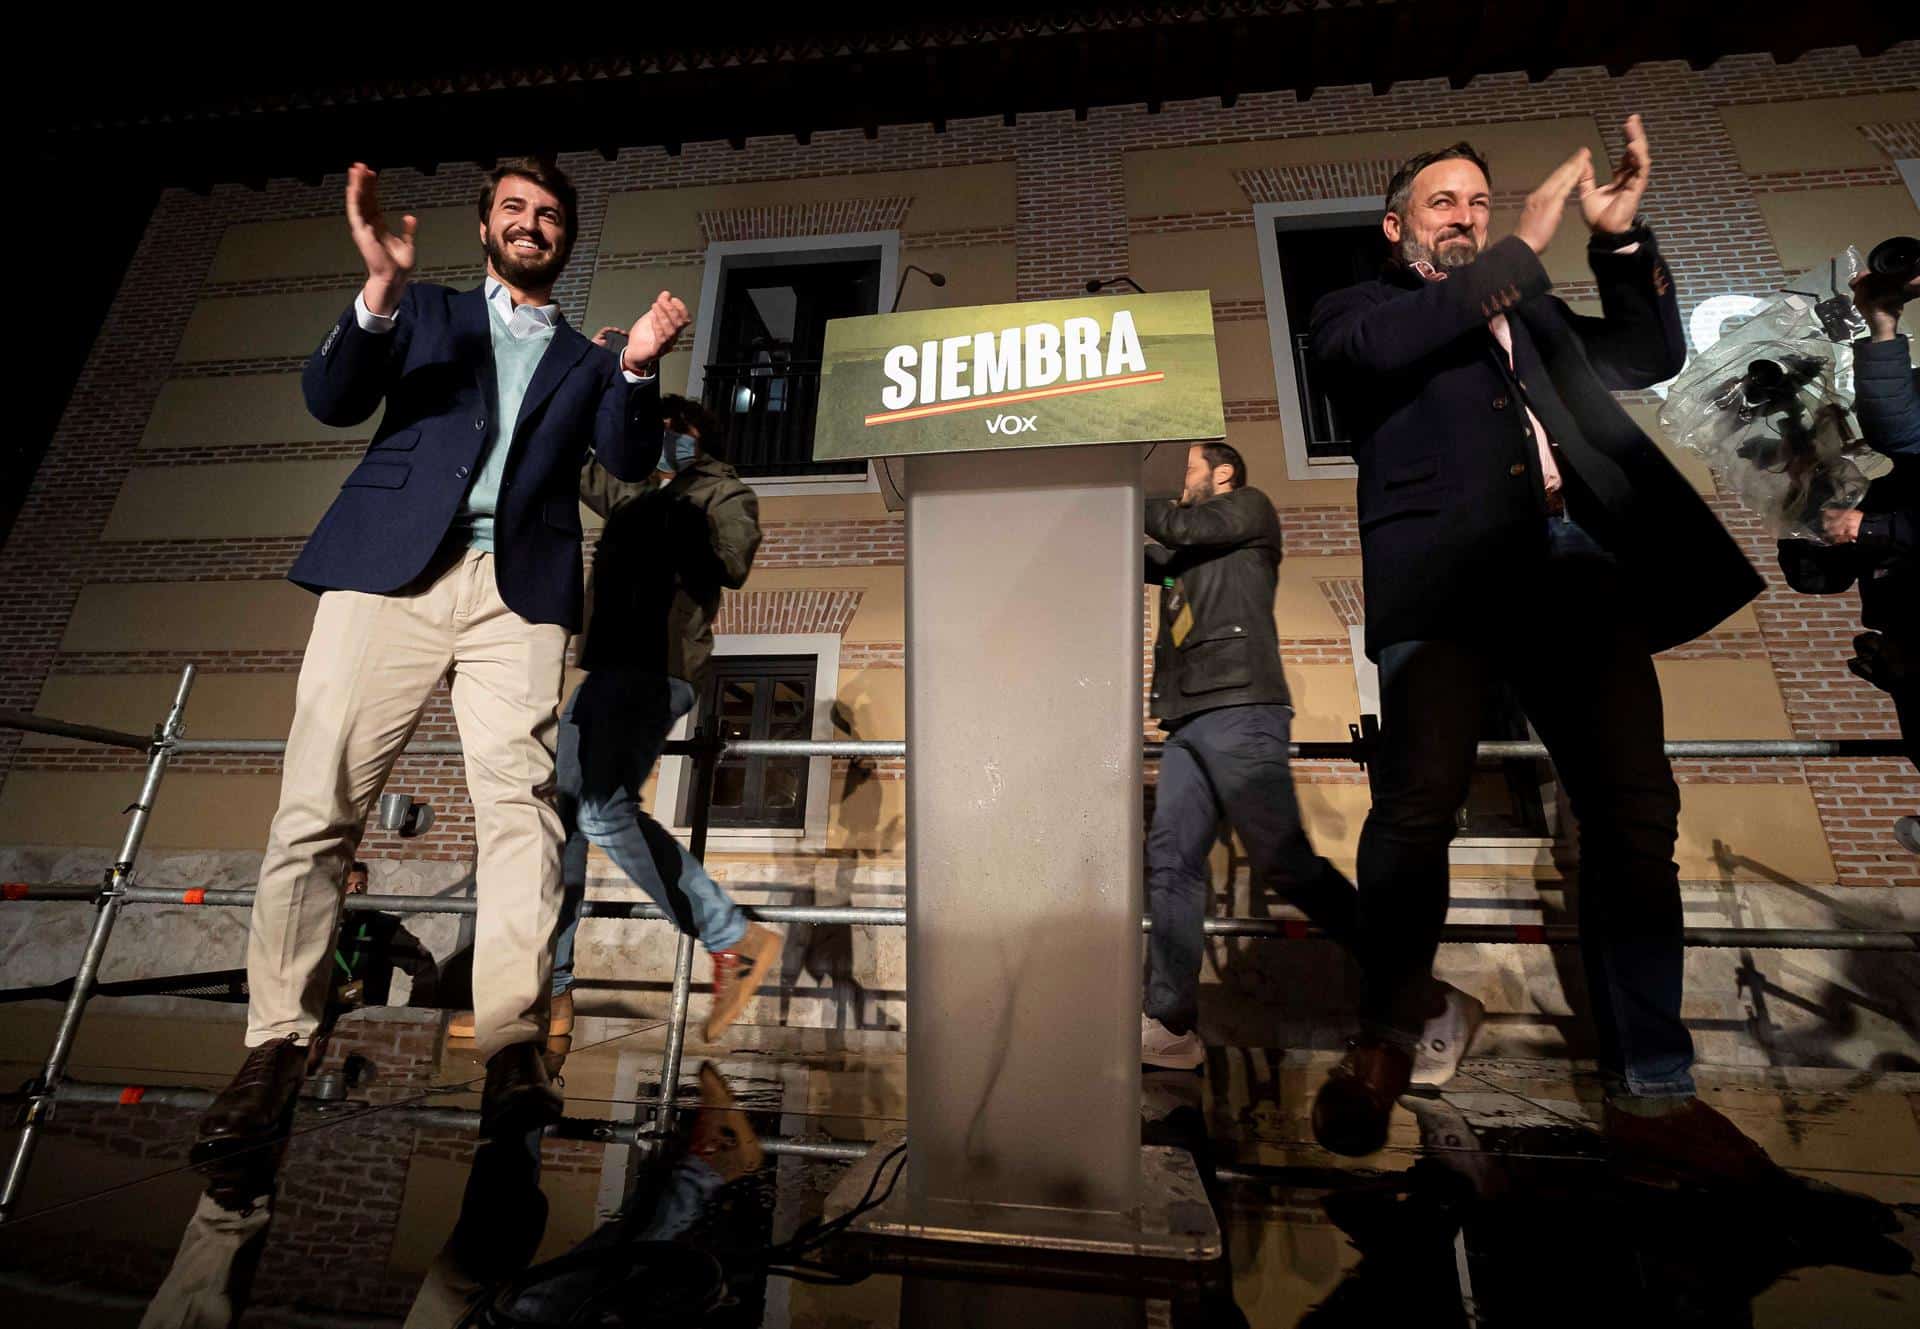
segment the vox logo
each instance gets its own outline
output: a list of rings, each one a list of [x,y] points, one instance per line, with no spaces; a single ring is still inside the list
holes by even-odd
[[[1037,416],[1022,416],[1010,414],[1004,414],[987,420],[986,424],[989,434],[1017,435],[1037,429]]]

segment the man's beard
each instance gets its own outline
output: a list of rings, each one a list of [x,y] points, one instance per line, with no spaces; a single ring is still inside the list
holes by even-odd
[[[1184,491],[1178,506],[1185,507],[1193,507],[1210,500],[1216,495],[1216,489],[1210,474],[1196,485],[1188,486]]]
[[[489,228],[485,236],[483,249],[495,273],[502,279],[522,289],[543,289],[552,285],[566,262],[567,254],[564,248],[558,246],[531,252],[520,251],[497,241]],[[510,238],[522,232],[510,232]]]
[[[1410,233],[1404,233],[1396,249],[1399,261],[1410,268],[1423,261],[1440,270],[1461,268],[1471,264],[1479,257],[1479,249],[1470,233],[1453,232],[1444,237],[1437,250],[1421,243]],[[1463,238],[1469,242],[1465,245],[1450,242],[1457,238]]]

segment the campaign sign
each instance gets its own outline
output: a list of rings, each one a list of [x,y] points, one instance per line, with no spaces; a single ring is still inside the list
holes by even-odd
[[[1209,292],[1185,291],[925,310],[833,320],[827,324],[813,455],[819,461],[998,449],[1215,439],[1225,434]]]

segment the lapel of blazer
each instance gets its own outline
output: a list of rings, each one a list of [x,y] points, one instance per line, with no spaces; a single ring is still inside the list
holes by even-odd
[[[521,430],[557,388],[566,375],[585,355],[592,343],[563,320],[559,324],[531,379],[514,426],[512,441],[518,443]]]
[[[457,357],[461,362],[475,366],[477,382],[481,392],[481,411],[490,415],[496,408],[498,393],[484,285],[456,294],[452,301],[452,323]]]

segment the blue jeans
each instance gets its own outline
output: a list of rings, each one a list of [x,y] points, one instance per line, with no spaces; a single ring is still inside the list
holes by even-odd
[[[1290,769],[1291,708],[1277,703],[1228,706],[1187,717],[1170,728],[1160,767],[1147,849],[1147,892],[1152,924],[1145,1011],[1175,1033],[1187,1033],[1195,1026],[1204,943],[1203,926],[1209,891],[1209,856],[1223,815],[1240,837],[1248,855],[1252,886],[1295,904],[1335,940],[1351,946],[1357,926],[1357,901],[1353,885],[1311,846],[1303,828]]]
[[[562,859],[564,895],[555,949],[552,991],[557,996],[572,987],[574,939],[585,886],[588,842],[599,846],[628,877],[669,914],[681,931],[696,936],[709,951],[725,950],[738,943],[748,930],[746,917],[683,845],[639,807],[638,794],[678,719],[692,710],[696,699],[692,685],[676,677],[605,668],[589,675],[570,699],[562,715],[556,754],[557,800],[568,837]]]
[[[1575,523],[1550,517],[1547,550],[1538,566],[1515,568],[1508,583],[1488,589],[1511,604],[1504,624],[1472,640],[1403,641],[1380,651],[1381,743],[1369,770],[1373,801],[1359,844],[1360,953],[1368,984],[1364,1019],[1374,1035],[1408,1044],[1417,1037],[1430,1000],[1426,986],[1449,902],[1448,846],[1473,773],[1484,691],[1493,678],[1505,679],[1551,754],[1580,826],[1578,921],[1601,1070],[1611,1091],[1650,1096],[1691,1095],[1692,1042],[1680,1016],[1683,966],[1682,909],[1674,854],[1679,798],[1664,745],[1662,701],[1655,669],[1612,558]]]

